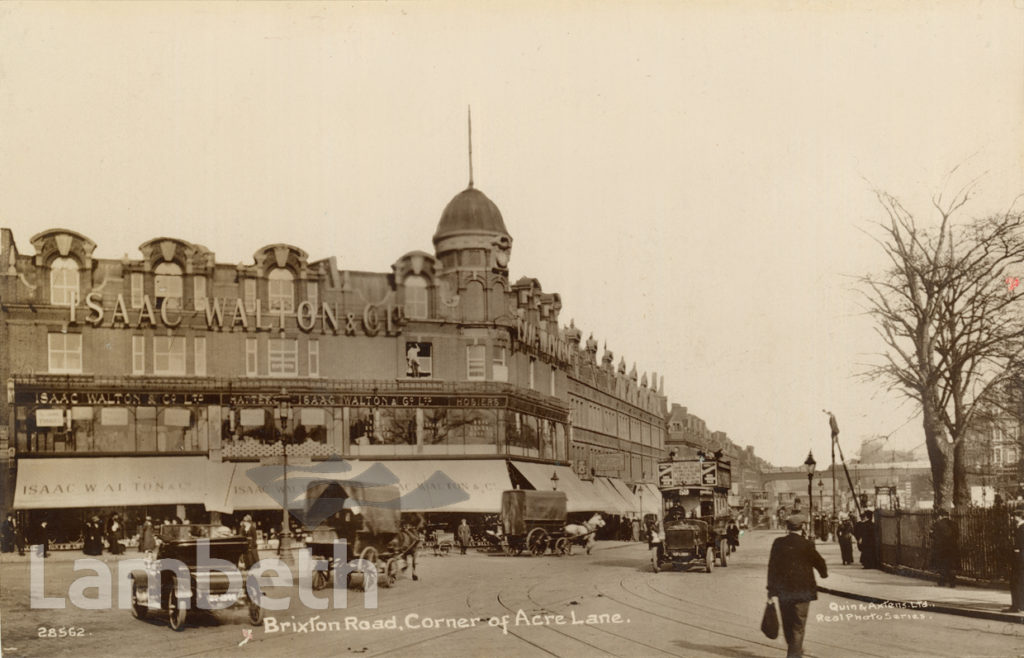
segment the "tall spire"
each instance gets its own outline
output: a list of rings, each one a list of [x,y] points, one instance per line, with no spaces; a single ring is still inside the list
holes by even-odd
[[[469,189],[474,187],[473,179],[472,144],[472,133],[471,110],[471,106],[467,106],[468,128],[468,140],[469,162]]]

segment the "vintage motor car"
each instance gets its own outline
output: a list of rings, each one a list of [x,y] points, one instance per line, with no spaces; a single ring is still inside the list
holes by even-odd
[[[261,592],[258,581],[243,571],[236,570],[239,559],[247,548],[247,538],[233,534],[223,526],[196,524],[192,525],[165,525],[160,527],[160,542],[156,555],[147,557],[145,568],[133,570],[130,575],[132,615],[139,620],[151,615],[166,614],[170,627],[176,631],[182,630],[190,610],[203,609],[207,610],[224,609],[236,604],[246,603],[250,624],[258,625],[262,624],[263,612],[260,602]],[[208,546],[208,556],[213,565],[200,563],[202,545]]]

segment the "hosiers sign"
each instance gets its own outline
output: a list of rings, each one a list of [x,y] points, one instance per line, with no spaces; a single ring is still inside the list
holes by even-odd
[[[338,303],[323,302],[318,306],[308,301],[300,302],[294,312],[278,309],[267,310],[262,308],[262,300],[256,299],[252,311],[246,309],[243,299],[208,298],[202,313],[208,330],[271,331],[285,329],[287,318],[294,318],[299,330],[312,333],[318,326],[326,333],[353,335],[360,333],[371,337],[380,334],[391,336],[399,335],[404,321],[402,306],[366,304],[361,313],[340,311]],[[112,309],[104,308],[102,293],[92,291],[85,298],[85,305],[88,310],[82,321],[93,326],[140,328],[148,326],[174,328],[180,325],[186,315],[197,316],[201,311],[184,311],[164,302],[157,311],[148,295],[143,295],[141,306],[130,311],[122,293],[117,295]],[[69,320],[72,324],[79,322],[79,308],[76,299],[69,309]]]

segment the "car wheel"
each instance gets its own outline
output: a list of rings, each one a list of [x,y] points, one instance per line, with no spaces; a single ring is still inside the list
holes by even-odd
[[[131,598],[132,614],[135,619],[145,619],[148,613],[148,606],[139,602],[139,592],[144,589],[133,580],[132,583]]]
[[[713,569],[715,556],[715,551],[713,547],[709,547],[706,549],[705,560],[705,569],[707,573],[711,573]]]
[[[721,544],[720,559],[720,564],[723,568],[728,566],[727,561],[728,550],[726,542],[723,541]]]
[[[176,631],[183,631],[188,610],[183,606],[178,596],[178,577],[172,575],[169,584],[167,607],[169,624],[172,629]]]
[[[248,615],[251,625],[258,626],[262,624],[263,616],[263,610],[261,604],[261,590],[255,578],[249,578],[246,589],[248,601]]]

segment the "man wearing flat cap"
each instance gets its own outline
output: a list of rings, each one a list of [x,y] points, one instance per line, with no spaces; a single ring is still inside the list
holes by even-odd
[[[253,522],[251,515],[246,514],[241,522],[239,534],[246,538],[247,542],[247,549],[243,555],[244,567],[248,569],[252,568],[259,560],[257,537],[257,531]]]
[[[823,578],[827,578],[827,566],[811,541],[801,536],[801,529],[805,519],[798,515],[792,515],[786,520],[787,534],[775,540],[772,546],[769,560],[767,586],[768,598],[777,597],[779,601],[779,610],[785,638],[788,646],[788,657],[802,657],[802,647],[810,600],[817,600],[817,587],[814,575],[815,568]]]

